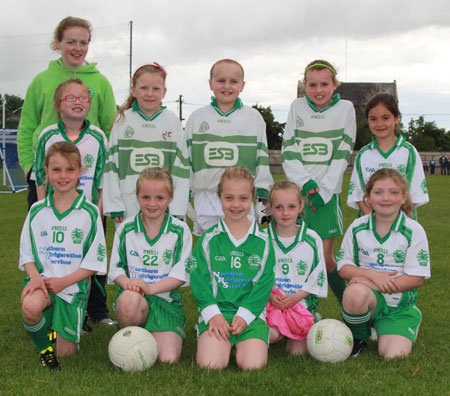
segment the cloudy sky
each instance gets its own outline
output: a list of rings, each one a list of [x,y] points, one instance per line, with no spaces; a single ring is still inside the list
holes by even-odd
[[[450,130],[450,10],[448,0],[376,0],[324,0],[317,2],[302,0],[236,0],[220,1],[210,0],[164,1],[142,0],[84,0],[61,2],[46,0],[0,0],[0,92],[24,96],[28,85],[35,75],[46,68],[50,59],[59,57],[48,48],[54,29],[63,17],[71,15],[88,19],[93,24],[93,36],[87,60],[99,63],[98,67],[110,80],[118,103],[122,103],[128,94],[129,62],[129,21],[133,21],[133,71],[142,64],[157,61],[168,69],[166,102],[170,109],[177,112],[177,98],[183,94],[183,114],[186,118],[192,111],[210,101],[208,75],[211,64],[222,58],[235,58],[245,68],[247,84],[241,98],[248,105],[258,103],[272,108],[277,119],[284,123],[291,102],[295,97],[297,84],[307,63],[318,58],[327,59],[337,66],[339,80],[353,82],[391,82],[396,79],[404,124],[422,114],[442,128]]]

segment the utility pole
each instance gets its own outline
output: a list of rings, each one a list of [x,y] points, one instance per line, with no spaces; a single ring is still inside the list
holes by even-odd
[[[131,89],[132,81],[132,43],[133,25],[133,21],[131,21],[129,22],[130,26],[130,47],[129,66],[129,75],[130,87]]]
[[[183,95],[179,95],[178,103],[179,109],[179,118],[181,123],[184,120],[182,116],[182,105],[183,101],[182,99]]]

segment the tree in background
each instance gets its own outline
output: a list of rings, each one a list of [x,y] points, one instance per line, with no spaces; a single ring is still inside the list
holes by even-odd
[[[4,97],[6,99],[5,114],[6,121],[5,122],[5,127],[8,129],[17,129],[20,119],[20,111],[23,105],[24,100],[20,96],[5,94],[4,96],[0,95],[0,99],[1,105],[0,112],[2,112],[3,101]],[[0,128],[2,125],[0,122]]]
[[[408,124],[408,128],[404,132],[408,141],[416,147],[418,151],[450,151],[450,135],[446,132],[444,128],[438,128],[435,122],[425,122],[424,116],[420,116],[417,120],[411,119]]]
[[[281,150],[282,137],[285,123],[280,123],[275,120],[270,106],[266,107],[257,104],[252,107],[259,111],[263,118],[266,124],[267,139],[268,143],[268,148],[271,150]]]

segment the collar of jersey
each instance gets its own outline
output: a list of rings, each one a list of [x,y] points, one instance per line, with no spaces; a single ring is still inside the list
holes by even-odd
[[[320,109],[317,109],[317,108],[311,99],[306,95],[305,97],[310,108],[315,112],[321,113],[324,112],[333,106],[341,100],[340,95],[339,93],[335,93],[332,97],[332,102],[328,105]]]
[[[279,239],[275,229],[275,224],[277,223],[273,219],[269,225],[269,235],[272,240],[275,240],[275,242],[282,252],[286,254],[296,246],[299,241],[302,242],[305,240],[307,228],[305,223],[303,221],[299,220],[296,222],[299,227],[294,241],[290,246],[286,247],[284,245]]]
[[[216,98],[213,96],[211,96],[211,100],[212,100],[210,104],[216,111],[218,114],[224,117],[226,117],[233,113],[234,111],[243,107],[243,104],[239,97],[236,100],[234,107],[227,112],[225,113],[222,111],[220,109],[217,104]]]
[[[394,231],[398,232],[403,226],[405,221],[406,215],[402,210],[400,210],[398,215],[394,222],[393,223],[389,232],[382,238],[379,235],[376,230],[375,221],[375,213],[376,212],[372,211],[369,218],[369,227],[373,232],[375,237],[380,244],[381,244],[385,242],[389,239],[391,232]]]
[[[137,112],[145,121],[151,121],[158,117],[166,108],[166,106],[161,106],[161,109],[156,112],[150,117],[149,117],[140,109],[138,105],[137,100],[135,100],[132,104],[132,110],[133,112]]]
[[[87,130],[89,129],[90,125],[90,121],[86,119],[84,121],[84,125],[77,139],[73,141],[68,138],[63,121],[60,119],[57,124],[58,128],[61,132],[61,134],[65,140],[76,145],[79,141],[81,141]]]
[[[157,236],[153,239],[149,238],[147,234],[146,233],[145,228],[142,222],[141,215],[142,211],[140,209],[139,211],[135,218],[135,232],[139,232],[144,234],[146,240],[149,245],[153,246],[160,239],[161,235],[167,232],[167,230],[171,223],[171,217],[169,214],[168,210],[166,210],[166,216],[159,232]]]
[[[236,245],[236,240],[232,235],[229,229],[223,219],[222,217],[219,222],[219,228],[222,232],[227,234],[231,242],[236,246],[240,246],[241,245]],[[245,242],[248,239],[249,235],[256,235],[259,229],[258,228],[255,219],[253,219],[251,224],[246,234],[240,240]]]
[[[396,148],[402,144],[405,139],[404,135],[400,134],[398,136],[391,149],[390,148],[387,152],[383,152],[379,147],[374,136],[373,138],[372,136],[371,147],[377,149],[381,156],[385,159],[386,159],[393,153]]]
[[[60,213],[56,210],[52,196],[54,191],[52,186],[50,186],[45,202],[46,207],[51,207],[54,213],[58,220],[61,220],[66,216],[74,209],[79,209],[81,205],[85,202],[86,198],[84,193],[81,189],[76,189],[76,190],[79,194],[74,201],[69,209],[62,213]]]

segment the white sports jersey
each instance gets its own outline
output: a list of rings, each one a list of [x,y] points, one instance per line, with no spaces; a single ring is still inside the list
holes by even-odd
[[[106,157],[107,145],[107,139],[103,131],[99,128],[93,125],[87,120],[85,120],[85,125],[78,138],[73,142],[67,137],[63,123],[60,119],[57,124],[52,125],[44,129],[41,133],[38,140],[33,168],[32,180],[36,180],[36,184],[40,186],[44,185],[45,180],[44,163],[45,155],[50,146],[56,142],[65,141],[75,144],[80,151],[82,163],[82,173],[79,188],[85,192],[87,199],[97,204],[99,199],[99,191],[102,187],[101,184]]]
[[[352,265],[373,270],[387,272],[397,271],[399,276],[404,274],[416,276],[430,277],[430,264],[428,242],[424,229],[419,223],[407,217],[401,210],[388,234],[382,238],[377,234],[375,225],[374,212],[357,219],[350,225],[346,232],[340,249],[337,256],[337,267],[338,271],[346,265]],[[417,298],[417,288],[404,292],[391,294],[383,293],[388,305],[394,307],[414,304]]]
[[[136,216],[123,222],[115,234],[108,277],[109,283],[113,283],[116,278],[125,274],[129,279],[141,278],[148,284],[152,284],[169,276],[176,279],[189,283],[189,275],[185,268],[186,260],[190,258],[192,247],[192,236],[187,224],[167,214],[158,236],[151,240],[146,233],[139,212]],[[176,289],[157,295],[169,302],[181,303],[180,292]]]
[[[420,156],[414,146],[407,142],[403,135],[399,135],[394,145],[389,151],[385,153],[379,149],[375,138],[367,145],[362,148],[356,157],[348,192],[347,205],[353,208],[359,209],[357,203],[363,201],[367,182],[375,171],[382,168],[392,168],[397,170],[408,182],[408,190],[411,196],[412,202],[417,206],[426,204],[429,200],[427,185]]]
[[[242,166],[246,167],[255,178],[255,184],[258,196],[267,197],[269,190],[274,181],[270,172],[265,122],[257,110],[241,104],[239,97],[234,108],[225,114],[215,105],[214,97],[212,104],[194,111],[189,118],[186,125],[185,137],[189,153],[191,173],[191,188],[194,194],[204,191],[216,192],[220,178],[225,169],[229,167]]]
[[[32,206],[23,226],[20,243],[20,258],[19,269],[23,270],[26,263],[34,262],[39,272],[43,278],[50,277],[61,277],[71,274],[80,268],[95,271],[100,275],[104,275],[107,267],[106,247],[101,219],[98,210],[95,205],[88,201],[84,193],[79,190],[80,194],[76,199],[69,210],[61,214],[55,209],[51,193],[43,200],[39,201]],[[89,282],[82,282],[72,284],[57,294],[60,298],[70,303],[80,295],[88,296]]]
[[[109,142],[107,162],[105,166],[103,199],[104,205],[104,213],[112,217],[133,217],[139,210],[139,205],[136,196],[136,183],[140,172],[149,167],[161,167],[169,170],[174,181],[174,198],[169,206],[171,214],[185,216],[189,197],[189,173],[187,165],[187,159],[179,157],[188,150],[183,148],[181,123],[174,113],[164,108],[149,118],[140,110],[135,100],[132,107],[124,112],[125,120],[121,123],[116,121],[112,128]]]
[[[274,249],[276,262],[275,267],[275,287],[280,290],[284,294],[294,294],[301,289],[311,294],[300,302],[308,309],[310,303],[317,306],[318,302],[316,296],[323,298],[327,298],[328,286],[326,268],[324,259],[322,242],[317,233],[312,230],[308,229],[304,222],[299,223],[300,227],[292,244],[286,247],[279,239],[272,221],[269,226],[269,233]]]
[[[331,105],[318,110],[310,102],[306,97],[296,99],[292,102],[283,136],[282,155],[283,169],[288,179],[294,182],[302,189],[309,182],[315,182],[320,189],[319,193],[325,204],[329,202],[333,195],[341,192],[343,175],[351,156],[356,136],[356,129],[355,112],[352,102],[345,100],[340,100],[336,94]]]

